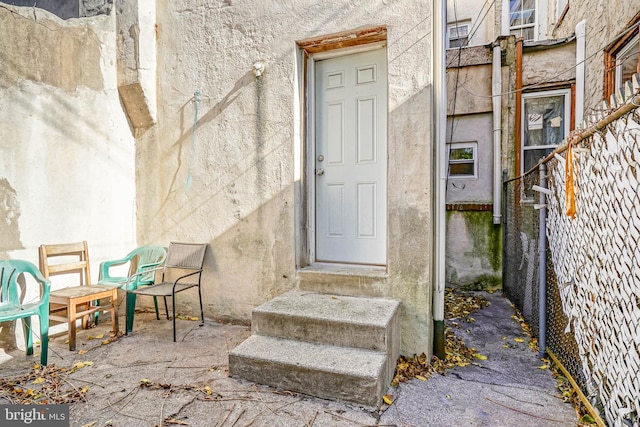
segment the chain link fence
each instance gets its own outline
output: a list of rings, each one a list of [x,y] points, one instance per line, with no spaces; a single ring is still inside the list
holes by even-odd
[[[640,118],[636,108],[640,97],[636,88],[635,96],[628,95],[626,103],[620,101],[616,108],[594,116],[589,130],[570,136],[570,150],[560,149],[543,164],[548,170],[541,186],[540,171],[535,171],[504,183],[504,218],[503,291],[531,326],[534,336],[546,338],[546,348],[569,374],[587,400],[586,404],[613,426],[640,426]],[[538,191],[533,191],[534,186],[547,187],[551,191],[545,192],[546,203],[540,206]],[[539,247],[541,239],[541,211],[547,224],[542,236],[544,248]],[[573,206],[578,214],[572,219],[566,212]],[[544,291],[543,309],[540,313],[540,288]]]

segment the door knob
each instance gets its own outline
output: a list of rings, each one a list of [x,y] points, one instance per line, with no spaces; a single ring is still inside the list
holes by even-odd
[[[322,176],[324,173],[324,169],[317,169],[316,168],[315,173],[317,176]]]

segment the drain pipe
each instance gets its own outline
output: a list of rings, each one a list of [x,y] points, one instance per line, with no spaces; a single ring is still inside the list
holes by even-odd
[[[539,249],[539,305],[539,357],[545,357],[546,353],[546,210],[546,196],[544,191],[539,191]],[[546,166],[543,162],[539,168],[539,186],[546,190]]]
[[[502,181],[501,158],[501,90],[502,86],[501,71],[501,48],[500,41],[496,40],[493,44],[492,77],[492,98],[493,120],[493,225],[501,225],[501,203]]]
[[[434,177],[432,181],[435,185],[434,192],[434,220],[433,281],[432,306],[434,329],[433,354],[441,360],[445,360],[444,307],[445,280],[446,230],[446,184],[447,174],[445,157],[446,153],[446,110],[447,102],[446,83],[445,46],[446,0],[433,0],[432,5],[432,54],[430,63],[433,89],[432,94],[432,104],[433,118],[432,123],[434,154]]]
[[[585,75],[585,54],[586,50],[585,33],[586,20],[582,20],[575,26],[576,44],[576,80],[575,109],[575,127],[578,128],[583,120],[584,112]]]

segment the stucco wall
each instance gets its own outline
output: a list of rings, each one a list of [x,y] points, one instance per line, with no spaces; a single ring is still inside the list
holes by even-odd
[[[493,167],[493,118],[491,112],[482,114],[473,114],[461,116],[456,116],[452,124],[452,117],[447,118],[447,142],[452,144],[466,142],[477,142],[476,156],[477,174],[476,178],[448,178],[447,183],[446,204],[463,202],[484,203],[492,203]],[[453,136],[450,135],[453,130]]]
[[[431,292],[431,167],[429,62],[430,8],[428,1],[385,2],[355,1],[216,1],[206,5],[194,0],[158,3],[158,124],[139,140],[137,153],[139,239],[146,241],[197,241],[211,244],[205,263],[204,292],[206,316],[249,322],[252,308],[296,286],[296,259],[305,259],[303,237],[296,230],[304,229],[300,196],[304,194],[304,148],[303,67],[295,41],[365,26],[387,25],[388,33],[388,211],[389,215],[388,276],[364,292],[403,300],[403,352],[430,352]],[[266,72],[257,80],[252,71],[252,64],[259,60],[266,64]],[[186,292],[182,300],[195,306],[198,302]],[[201,93],[199,103],[194,102],[197,90]]]
[[[492,211],[448,211],[447,216],[447,241],[446,274],[447,284],[456,287],[473,290],[494,289],[501,287],[502,267],[501,261],[502,255],[502,228],[492,224]]]
[[[64,21],[49,13],[38,9],[3,6],[0,10],[0,40],[4,41],[0,54],[0,199],[9,203],[0,203],[0,257],[19,258],[38,263],[37,248],[41,243],[59,243],[88,240],[93,279],[97,280],[99,261],[123,256],[135,246],[135,197],[134,166],[135,144],[120,106],[116,85],[114,19],[108,16]]]
[[[469,33],[470,37],[467,46],[475,46],[489,43],[494,40],[496,36],[493,25],[495,8],[485,2],[480,2],[473,0],[458,0],[454,2],[447,0],[447,24],[452,26],[456,21],[461,24],[469,24]]]
[[[582,20],[586,20],[585,35],[586,52],[585,71],[585,113],[602,101],[604,94],[604,75],[605,69],[603,49],[622,33],[634,16],[640,12],[640,0],[630,0],[622,3],[603,0],[571,0],[567,13],[559,25],[556,25],[552,33],[554,37],[559,38],[566,37],[574,33],[576,25]]]
[[[559,82],[575,81],[575,42],[556,46],[534,51],[527,51],[526,46],[523,55],[523,68],[522,83],[526,91],[528,85],[537,85],[535,91],[547,85]]]

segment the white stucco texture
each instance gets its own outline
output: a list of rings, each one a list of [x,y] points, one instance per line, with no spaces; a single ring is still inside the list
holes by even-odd
[[[403,301],[403,352],[430,352],[431,179],[430,102],[430,4],[426,1],[295,1],[267,0],[258,2],[245,0],[202,2],[191,0],[157,3],[158,124],[138,141],[136,159],[139,240],[146,241],[194,241],[211,244],[205,263],[205,311],[208,316],[249,322],[252,308],[296,286],[297,271],[305,257],[305,217],[306,178],[305,147],[307,140],[303,55],[295,41],[363,27],[386,26],[388,69],[388,275],[365,293],[392,297]],[[197,296],[184,292],[184,309],[197,306]],[[264,74],[257,79],[252,70],[256,60],[265,63]]]

